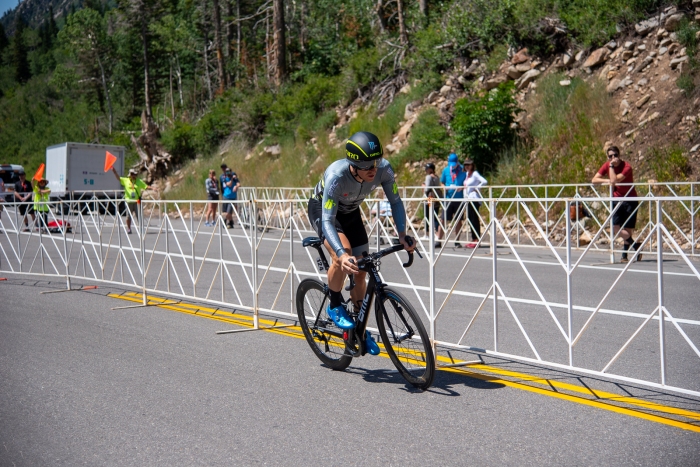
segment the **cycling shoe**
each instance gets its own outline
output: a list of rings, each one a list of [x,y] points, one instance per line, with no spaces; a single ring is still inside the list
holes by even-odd
[[[380,349],[378,345],[372,337],[369,331],[366,331],[365,338],[365,346],[367,350],[368,353],[372,355],[377,355],[380,353]]]
[[[342,305],[331,309],[330,304],[327,308],[327,314],[335,324],[337,326],[342,329],[347,330],[355,328],[355,324],[348,313],[347,309]]]

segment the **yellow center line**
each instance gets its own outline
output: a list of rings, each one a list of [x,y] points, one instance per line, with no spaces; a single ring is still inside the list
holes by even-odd
[[[565,400],[646,420],[700,433],[700,426],[693,423],[678,420],[628,407],[614,405],[613,402],[636,406],[644,409],[687,418],[700,421],[700,413],[608,392],[595,390],[582,386],[541,377],[498,368],[483,364],[470,364],[468,368],[480,371],[478,372],[456,367],[440,368],[440,370],[464,375],[470,377],[547,396]],[[249,328],[253,327],[253,317],[218,309],[177,302],[171,300],[149,296],[147,304],[170,310]],[[306,339],[299,325],[283,329],[265,329],[264,331],[301,339]],[[120,294],[109,293],[109,297],[138,303],[142,302],[142,294],[131,292]],[[436,355],[437,362],[452,363],[462,363],[450,357]],[[259,323],[266,325],[275,325],[279,321],[260,318]],[[418,353],[410,349],[402,349],[404,354]],[[557,388],[583,395],[570,394],[557,391]],[[337,347],[345,347],[332,341],[328,344]],[[379,355],[389,358],[385,350]],[[404,355],[396,354],[401,358],[406,359]],[[595,397],[590,399],[583,396]]]

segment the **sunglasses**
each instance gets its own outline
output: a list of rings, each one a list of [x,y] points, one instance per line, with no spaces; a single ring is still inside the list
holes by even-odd
[[[607,155],[608,159],[613,159],[614,157],[618,157],[619,159],[619,154],[615,153],[611,154],[609,154]]]
[[[357,166],[359,165],[352,164],[355,169],[359,171],[363,171],[366,172],[377,168],[380,160],[371,161],[373,165],[364,168],[362,167]]]

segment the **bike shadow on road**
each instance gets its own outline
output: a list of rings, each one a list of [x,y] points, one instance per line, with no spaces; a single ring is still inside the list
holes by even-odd
[[[463,395],[459,389],[463,387],[474,389],[499,389],[507,387],[504,384],[490,381],[488,377],[484,378],[480,374],[478,378],[472,377],[463,373],[444,371],[438,371],[435,376],[432,386],[425,391],[414,387],[404,379],[402,375],[395,370],[383,369],[368,369],[356,367],[349,367],[345,371],[349,373],[356,374],[362,376],[365,381],[371,383],[394,384],[400,386],[400,389],[410,393],[414,393],[429,392],[438,395],[453,397],[458,397]]]

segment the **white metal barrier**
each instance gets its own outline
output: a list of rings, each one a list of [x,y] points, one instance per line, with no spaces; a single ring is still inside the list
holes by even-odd
[[[467,349],[700,396],[700,277],[693,251],[680,244],[677,230],[683,226],[668,213],[689,212],[696,218],[697,196],[639,197],[640,205],[647,209],[636,235],[643,247],[630,253],[630,263],[613,265],[599,241],[616,242],[609,229],[612,213],[587,227],[592,238],[585,246],[577,244],[576,223],[569,214],[577,202],[603,210],[613,199],[601,195],[587,198],[502,197],[484,198],[480,214],[481,232],[476,249],[452,249],[446,241],[437,249],[434,228],[434,210],[427,208],[428,222],[409,223],[410,233],[418,239],[427,234],[417,247],[426,258],[407,271],[400,267],[402,257],[384,259],[382,274],[389,285],[405,289],[409,299],[422,312],[436,350]],[[135,215],[114,199],[97,203],[63,201],[55,205],[46,219],[59,225],[55,233],[45,232],[46,224],[31,225],[25,233],[18,203],[5,203],[0,236],[0,271],[63,278],[69,291],[72,279],[78,278],[131,287],[142,292],[142,306],[148,305],[148,294],[160,294],[176,299],[194,300],[251,311],[257,329],[261,312],[295,320],[294,300],[296,285],[305,277],[326,278],[316,268],[315,252],[300,247],[301,239],[312,234],[304,191],[286,199],[241,199],[232,203],[235,228],[227,228],[219,205],[214,227],[204,224],[204,201],[142,201]],[[371,215],[376,199],[367,199],[362,208],[373,250],[396,237],[393,221]],[[406,198],[406,206],[417,211],[427,200],[423,198]],[[540,216],[543,205],[552,216],[544,227]],[[132,234],[127,233],[124,215],[132,218]],[[440,220],[448,238],[454,229]]]

